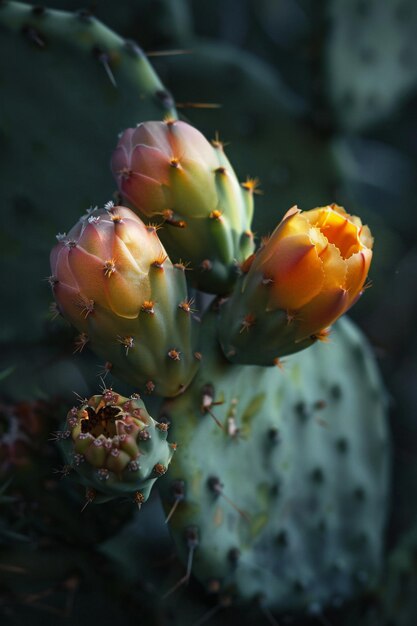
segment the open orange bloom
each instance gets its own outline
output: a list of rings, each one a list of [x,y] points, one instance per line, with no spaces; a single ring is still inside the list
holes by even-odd
[[[295,207],[289,210],[268,241],[253,258],[250,268],[250,273],[261,272],[265,281],[269,281],[268,310],[283,309],[297,322],[297,339],[301,340],[315,334],[331,324],[355,302],[363,289],[371,262],[373,240],[369,228],[357,217],[348,215],[341,206],[331,205],[304,212]]]

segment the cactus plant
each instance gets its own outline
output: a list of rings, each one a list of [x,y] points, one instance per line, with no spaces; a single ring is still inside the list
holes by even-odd
[[[56,302],[54,312],[78,329],[75,352],[90,348],[104,360],[102,393],[83,397],[51,435],[63,454],[62,481],[47,479],[54,456],[43,435],[36,452],[38,471],[9,485],[8,466],[4,464],[1,534],[14,543],[25,537],[38,548],[48,582],[39,587],[30,575],[23,583],[2,581],[8,567],[34,569],[27,546],[12,544],[0,561],[0,589],[5,590],[7,608],[11,597],[22,603],[73,584],[70,573],[77,558],[103,566],[103,575],[90,577],[97,598],[98,578],[108,586],[110,607],[115,595],[123,599],[123,622],[142,620],[160,624],[226,623],[228,615],[249,624],[263,615],[272,625],[283,612],[295,613],[304,624],[337,602],[344,603],[375,584],[381,569],[389,487],[389,447],[385,393],[367,343],[351,323],[337,320],[363,291],[371,259],[372,237],[360,221],[329,201],[329,186],[337,179],[330,142],[300,125],[305,108],[262,64],[230,47],[203,49],[200,67],[222,85],[230,127],[238,135],[243,124],[248,132],[233,149],[243,155],[235,172],[211,121],[207,138],[185,121],[177,120],[172,100],[136,46],[117,37],[84,11],[75,16],[5,1],[0,10],[6,45],[13,41],[19,50],[12,70],[4,70],[6,86],[27,52],[37,54],[32,77],[44,83],[65,70],[66,83],[76,79],[68,57],[82,61],[89,85],[66,101],[67,84],[30,123],[65,101],[64,114],[75,100],[84,123],[75,132],[70,123],[53,138],[60,154],[67,132],[69,163],[79,154],[80,137],[90,145],[71,173],[71,191],[54,181],[48,192],[46,205],[60,212],[53,219],[58,230],[65,229],[81,206],[92,206],[68,233],[60,233],[51,255],[50,285]],[[283,205],[321,206],[303,213],[291,209],[267,242],[252,234],[252,221],[257,179],[246,177],[265,168],[267,187],[281,187]],[[41,188],[52,140],[42,141],[52,122],[30,128],[26,140],[42,154],[30,175]],[[146,524],[135,549],[120,551],[123,541],[130,543],[132,525]],[[116,140],[116,125],[121,134],[111,164],[120,191],[111,198],[109,162]],[[269,209],[258,222],[263,230],[277,223],[281,215]],[[82,113],[85,102],[94,104],[99,93],[104,102],[100,113]],[[196,76],[195,60],[184,60],[182,77]],[[237,115],[235,104],[250,88],[252,95]],[[3,136],[10,134],[13,106],[8,106]],[[69,406],[53,410],[53,422],[62,421]],[[184,608],[175,609],[176,593],[185,593]],[[156,496],[159,490],[166,511],[164,525]],[[37,198],[31,187],[24,184],[23,197]],[[129,391],[113,391],[113,376]],[[173,568],[166,567],[174,550],[180,555]],[[163,576],[157,577],[154,558],[162,561]],[[5,458],[11,460],[14,446],[3,448]],[[109,556],[116,564],[113,576],[107,568]],[[262,207],[278,206],[266,195]],[[133,571],[139,584],[125,584]],[[12,324],[5,331],[5,338],[13,337]],[[215,295],[210,307],[204,291]],[[267,136],[270,150],[259,149]],[[84,500],[77,488],[87,488]],[[94,140],[100,123],[100,141]]]

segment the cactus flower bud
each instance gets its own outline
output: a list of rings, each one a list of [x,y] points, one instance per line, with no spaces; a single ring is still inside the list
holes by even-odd
[[[253,250],[253,238],[250,228],[253,211],[253,185],[240,185],[219,141],[210,144],[200,132],[185,122],[169,120],[165,122],[146,122],[133,129],[128,129],[122,134],[112,159],[112,169],[122,195],[140,215],[163,223],[160,236],[172,260],[178,262],[183,259],[190,263],[194,282],[201,289],[215,293],[228,293],[240,272],[238,266]]]
[[[229,359],[239,362],[268,365],[273,364],[274,359],[303,349],[320,337],[322,332],[347,310],[358,298],[363,290],[371,261],[373,240],[368,227],[363,225],[358,217],[348,215],[342,207],[333,205],[302,212],[295,207],[289,210],[266,243],[243,266],[245,274],[233,295],[222,308],[221,335],[222,346]]]
[[[158,423],[149,415],[143,402],[137,397],[126,398],[116,393],[111,389],[105,389],[101,395],[96,395],[68,412],[66,426],[69,436],[60,442],[68,463],[76,472],[84,484],[107,499],[116,497],[129,495],[139,503],[146,501],[156,479],[166,472],[176,446],[167,443],[167,429],[165,424]]]
[[[197,368],[194,346],[197,322],[190,312],[180,308],[181,303],[187,302],[187,289],[183,270],[172,265],[157,235],[155,228],[149,228],[128,208],[112,206],[106,209],[95,209],[80,220],[67,236],[61,237],[51,254],[52,286],[59,312],[80,331],[76,346],[79,351],[87,344],[106,361],[113,374],[146,391],[154,390],[161,395],[177,395],[189,382]],[[179,354],[176,360],[169,357],[173,349]]]

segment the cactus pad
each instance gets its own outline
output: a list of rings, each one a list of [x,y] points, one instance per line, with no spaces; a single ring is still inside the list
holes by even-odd
[[[283,370],[228,365],[218,353],[200,370],[186,394],[165,405],[165,415],[173,420],[173,430],[180,446],[162,486],[166,510],[176,507],[171,520],[174,539],[185,561],[193,551],[193,573],[209,589],[215,580],[217,586],[241,601],[260,599],[265,606],[278,610],[306,610],[314,606],[323,606],[336,596],[346,598],[377,572],[380,564],[387,492],[388,458],[384,393],[373,361],[361,336],[351,323],[344,320],[337,323],[330,345],[317,344],[301,355],[287,358]],[[212,321],[207,319],[206,336],[210,337]]]

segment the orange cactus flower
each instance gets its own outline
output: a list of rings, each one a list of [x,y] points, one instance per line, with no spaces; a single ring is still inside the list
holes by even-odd
[[[289,210],[268,241],[253,258],[248,269],[250,274],[261,272],[264,280],[268,284],[269,294],[267,306],[268,310],[281,309],[287,311],[290,318],[296,321],[297,328],[296,337],[299,341],[313,335],[331,324],[355,302],[363,290],[371,262],[373,240],[369,228],[361,223],[359,217],[351,216],[341,207],[335,204],[302,212],[296,206]]]

